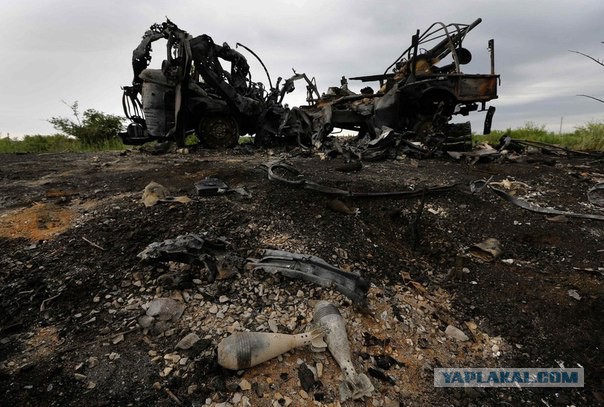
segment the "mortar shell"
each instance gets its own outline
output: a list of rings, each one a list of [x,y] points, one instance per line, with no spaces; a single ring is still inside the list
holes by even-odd
[[[351,354],[350,347],[346,331],[345,322],[340,313],[337,307],[330,303],[325,301],[319,301],[315,307],[313,318],[314,322],[328,329],[329,333],[324,337],[330,352],[346,376],[349,377],[355,375],[355,371],[351,359]]]
[[[220,342],[218,346],[218,363],[222,366],[229,369],[236,370],[248,368],[269,360],[278,356],[297,347],[310,344],[312,340],[314,332],[310,332],[294,335],[274,333],[250,332],[239,332],[231,335]]]

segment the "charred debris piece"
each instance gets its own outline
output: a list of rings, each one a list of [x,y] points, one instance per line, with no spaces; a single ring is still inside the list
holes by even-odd
[[[554,165],[556,161],[552,158],[547,159],[543,157],[537,159],[527,157],[538,152],[543,156],[558,157],[565,157],[578,156],[600,158],[604,156],[603,152],[592,152],[572,150],[566,147],[548,143],[526,140],[512,138],[509,134],[504,134],[499,140],[498,144],[494,146],[484,142],[480,142],[474,146],[473,151],[447,151],[448,155],[457,160],[463,159],[469,164],[473,165],[479,162],[488,162],[497,161],[514,162],[521,161],[534,162],[538,160],[548,165]]]
[[[188,233],[190,234],[180,235],[173,239],[168,239],[164,241],[152,243],[136,256],[142,261],[146,263],[161,263],[171,261],[199,266],[203,266],[208,269],[209,273],[208,280],[213,283],[224,263],[228,258],[227,254],[228,243],[224,240],[219,238],[215,239],[195,233]]]
[[[596,214],[589,214],[566,211],[559,210],[547,207],[542,207],[517,197],[514,192],[509,193],[504,189],[523,188],[529,188],[529,186],[521,182],[505,180],[500,182],[493,182],[493,175],[486,180],[478,180],[472,181],[469,185],[470,193],[474,195],[480,193],[487,188],[500,198],[520,208],[536,213],[553,216],[547,220],[554,221],[565,221],[565,217],[588,219],[600,221],[604,221],[604,215]],[[594,186],[587,191],[587,198],[590,203],[595,206],[599,206],[603,201],[601,197],[604,189],[604,184],[600,183]],[[495,259],[495,252],[500,252],[499,248],[491,253]],[[491,245],[493,249],[499,245],[498,241],[496,245]],[[477,245],[473,245],[481,249],[485,249]],[[482,242],[489,246],[488,242]]]
[[[198,194],[201,196],[211,196],[232,193],[236,193],[245,198],[251,198],[251,194],[243,187],[232,188],[228,186],[225,182],[216,178],[208,177],[194,184]]]
[[[369,282],[356,273],[346,272],[328,263],[316,256],[292,253],[284,251],[267,249],[262,251],[262,257],[258,259],[244,259],[233,255],[228,251],[228,243],[222,239],[211,239],[202,235],[190,233],[160,242],[155,242],[147,246],[138,256],[145,263],[157,263],[171,261],[206,267],[209,271],[209,282],[213,282],[226,266],[240,271],[247,260],[249,269],[256,270],[262,270],[272,274],[279,273],[287,277],[308,281],[323,287],[333,288],[350,298],[361,310],[367,310],[367,292],[369,288]]]
[[[598,158],[604,157],[604,153],[600,152],[577,151],[566,147],[554,144],[535,141],[511,138],[509,135],[505,135],[500,139],[499,146],[496,148],[501,151],[506,149],[511,151],[524,152],[532,148],[549,155],[558,156],[582,156]]]
[[[269,180],[275,181],[319,192],[328,195],[344,197],[370,198],[387,197],[391,198],[404,197],[422,197],[428,194],[442,193],[456,189],[461,184],[457,183],[445,185],[429,186],[413,190],[399,191],[390,191],[358,192],[327,186],[308,180],[306,180],[299,170],[287,163],[282,161],[274,161],[266,164]]]
[[[423,32],[418,31],[411,37],[411,45],[380,74],[355,77],[350,79],[377,83],[377,91],[367,85],[358,94],[348,89],[348,80],[343,76],[339,87],[332,87],[320,95],[315,79],[294,71],[294,75],[285,80],[279,77],[274,84],[263,62],[252,50],[241,44],[235,44],[254,56],[265,70],[269,87],[251,79],[249,63],[244,55],[227,44],[218,45],[206,34],[193,37],[169,20],[161,24],[152,25],[133,52],[132,60],[133,76],[132,85],[123,87],[123,106],[126,117],[131,121],[126,131],[120,135],[126,144],[142,144],[149,141],[172,141],[183,147],[187,135],[195,133],[204,147],[221,148],[236,146],[241,134],[255,135],[255,143],[262,145],[297,144],[301,146],[338,150],[344,150],[366,160],[382,158],[401,148],[407,153],[425,157],[442,150],[471,150],[471,130],[468,123],[449,124],[454,115],[466,115],[475,110],[487,111],[483,133],[488,134],[495,108],[486,106],[487,102],[496,98],[499,79],[494,67],[494,40],[488,42],[491,72],[486,74],[465,74],[460,68],[472,60],[472,53],[463,46],[464,39],[482,20],[478,19],[470,24],[453,24],[435,23]],[[289,108],[283,101],[285,96],[295,89],[295,81],[304,81],[307,92],[307,105]],[[160,69],[150,69],[152,43],[165,38],[167,51]],[[347,147],[335,145],[330,135],[335,128],[358,132],[358,137]]]
[[[299,254],[278,250],[267,249],[263,251],[262,258],[255,260],[252,259],[249,265],[254,270],[261,270],[273,274],[278,273],[290,278],[305,280],[323,287],[335,289],[352,300],[355,305],[360,309],[364,311],[368,310],[367,297],[367,292],[369,288],[369,282],[356,273],[346,272],[326,262],[321,258],[311,255]]]
[[[560,215],[572,218],[580,218],[600,221],[604,221],[604,215],[596,214],[586,214],[541,207],[521,199],[509,194],[505,191],[490,184],[487,187],[498,196],[506,201],[511,203],[523,209],[533,212],[548,215]]]
[[[599,183],[590,188],[587,194],[588,199],[591,204],[604,208],[604,183]]]

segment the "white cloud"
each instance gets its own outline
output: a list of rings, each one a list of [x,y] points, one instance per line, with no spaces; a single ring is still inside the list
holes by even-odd
[[[321,91],[338,84],[340,77],[381,73],[409,44],[410,38],[417,28],[424,29],[435,21],[469,23],[481,16],[484,22],[467,37],[466,45],[474,54],[474,61],[467,68],[468,72],[488,71],[487,39],[496,38],[496,71],[501,74],[500,99],[493,102],[498,108],[494,123],[495,128],[520,126],[527,121],[559,122],[562,115],[570,121],[597,118],[604,105],[574,96],[580,92],[604,97],[604,71],[594,63],[567,50],[576,49],[597,56],[604,55],[604,46],[596,36],[600,33],[604,4],[599,0],[577,2],[555,1],[518,1],[438,0],[427,3],[414,3],[379,0],[368,2],[301,0],[265,0],[261,2],[190,0],[119,1],[115,0],[4,0],[0,6],[0,37],[3,41],[3,63],[0,67],[0,133],[51,133],[54,129],[44,120],[53,116],[70,114],[60,100],[79,100],[82,108],[93,108],[110,113],[121,114],[121,87],[131,80],[130,55],[146,29],[154,22],[162,22],[166,16],[193,35],[208,33],[219,43],[227,42],[232,46],[239,41],[250,47],[260,55],[274,77],[291,75],[291,67],[316,77]],[[263,72],[257,63],[249,57],[255,79],[265,81]],[[289,100],[293,104],[303,103],[303,94]],[[473,122],[481,121],[482,114],[471,115]],[[355,90],[365,85],[350,83]],[[155,56],[161,55],[164,50],[156,50]]]

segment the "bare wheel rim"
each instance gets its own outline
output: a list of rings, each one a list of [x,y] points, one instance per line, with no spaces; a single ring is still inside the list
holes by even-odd
[[[237,123],[232,116],[220,114],[211,114],[204,117],[201,121],[199,127],[199,132],[203,143],[212,148],[225,148],[237,145],[239,137],[239,131]]]

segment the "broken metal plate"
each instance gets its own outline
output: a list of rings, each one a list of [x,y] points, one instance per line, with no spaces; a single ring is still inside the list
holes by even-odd
[[[588,191],[587,196],[590,203],[597,206],[602,207],[604,207],[604,183],[598,183]]]
[[[198,234],[191,233],[184,235],[180,235],[173,239],[168,239],[164,241],[152,243],[136,256],[146,263],[151,263],[172,261],[195,265],[204,265],[210,273],[209,278],[210,282],[214,281],[218,273],[215,256],[224,254],[228,244],[225,240],[219,238],[213,240]]]
[[[473,245],[470,248],[469,254],[474,257],[478,258],[484,261],[489,262],[494,260],[501,256],[502,252],[500,240],[493,238],[489,238],[482,242]]]
[[[201,181],[194,184],[198,194],[204,196],[209,196],[216,195],[227,192],[229,189],[228,185],[221,180],[220,179],[208,177]]]
[[[532,212],[549,215],[563,215],[568,217],[588,219],[602,221],[604,221],[604,215],[596,214],[585,214],[540,207],[515,197],[502,190],[495,187],[491,184],[487,187],[498,196],[507,201],[521,208]]]
[[[279,273],[287,277],[300,279],[314,283],[327,288],[333,288],[345,295],[353,301],[355,305],[362,309],[367,309],[367,300],[366,296],[370,283],[358,274],[346,272],[334,266],[329,264],[319,257],[276,250],[267,249],[263,251],[263,258],[259,260],[252,260],[251,265],[254,270],[262,270],[272,274]]]

